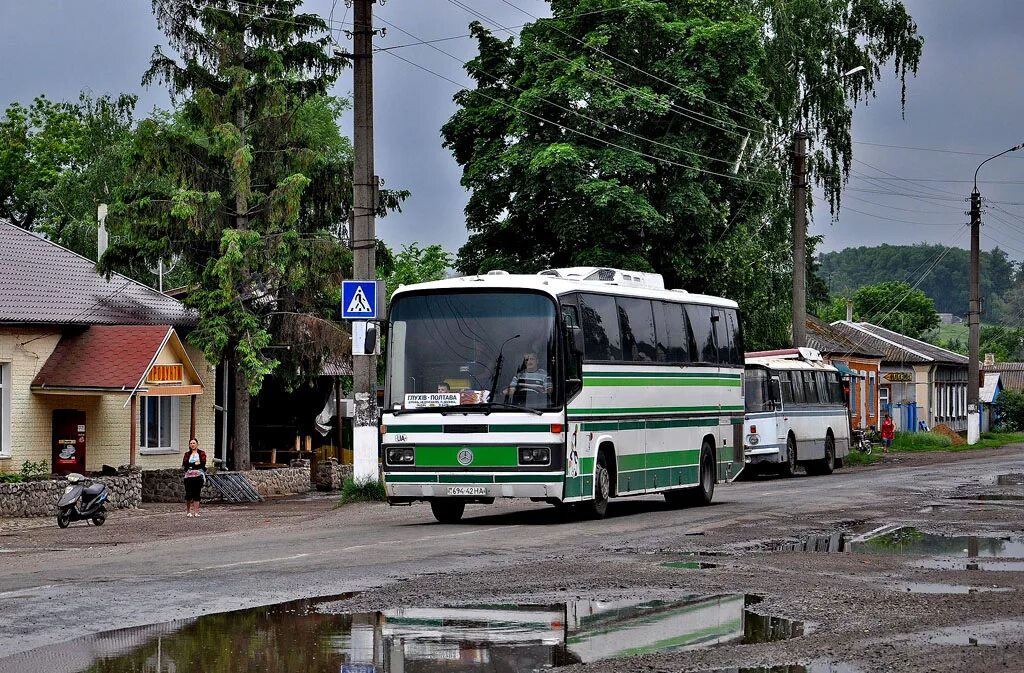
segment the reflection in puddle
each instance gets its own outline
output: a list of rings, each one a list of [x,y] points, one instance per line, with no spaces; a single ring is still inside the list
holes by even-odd
[[[1011,474],[998,475],[996,479],[996,485],[1024,485],[1024,474],[1016,473]]]
[[[716,669],[704,673],[861,673],[860,669],[844,663],[826,662],[812,662],[806,665],[798,664],[757,667],[749,667]]]
[[[1024,558],[1024,539],[1017,537],[1002,538],[971,536],[946,536],[924,532],[912,527],[903,527],[865,540],[839,533],[829,536],[812,536],[800,542],[776,542],[767,544],[764,548],[770,551],[839,552],[860,552],[903,555],[937,555],[957,557],[1001,557]]]
[[[663,567],[678,569],[704,569],[717,568],[719,564],[696,561],[678,561],[676,562],[668,562],[660,564]]]
[[[937,583],[912,582],[895,585],[893,589],[904,592],[928,594],[970,594],[984,592],[1006,592],[1011,591],[1014,589],[1002,587],[980,587],[964,585],[956,585]]]
[[[956,496],[956,499],[980,501],[1024,501],[1024,495],[1010,494],[977,494],[975,495]]]
[[[608,601],[582,600],[550,605],[489,605],[442,608],[406,608],[359,614],[331,614],[319,612],[317,606],[338,598],[307,600],[213,615],[159,625],[108,632],[0,659],[0,673],[35,670],[95,673],[176,673],[247,672],[360,673],[514,673],[658,651],[700,648],[723,644],[767,643],[804,635],[804,623],[753,613],[747,609],[761,598],[737,593],[711,597],[691,597],[678,601]]]

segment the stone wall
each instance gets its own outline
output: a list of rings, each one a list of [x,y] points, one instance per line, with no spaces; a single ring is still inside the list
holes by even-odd
[[[56,515],[57,509],[56,505],[68,484],[65,478],[58,479],[35,480],[18,483],[8,483],[0,484],[0,517],[19,517],[52,516]],[[142,499],[142,472],[136,468],[125,466],[118,470],[118,476],[89,477],[91,481],[106,484],[109,494],[108,509],[129,509],[138,507]]]
[[[262,497],[268,496],[305,493],[311,490],[309,465],[307,460],[305,465],[267,470],[255,470],[242,473]],[[164,469],[162,470],[147,470],[142,472],[142,501],[147,502],[184,502],[184,489],[182,469]],[[220,493],[208,483],[203,489],[201,496],[203,500],[216,500],[220,498]]]
[[[322,491],[327,491],[340,490],[345,480],[351,478],[353,474],[353,466],[350,464],[339,464],[337,460],[333,458],[329,458],[318,463],[316,479],[316,489]]]

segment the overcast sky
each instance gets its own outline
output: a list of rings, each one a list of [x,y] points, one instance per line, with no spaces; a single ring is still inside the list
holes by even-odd
[[[909,82],[905,118],[901,117],[899,84],[891,75],[878,89],[878,96],[854,115],[855,173],[844,196],[844,209],[837,223],[819,203],[811,231],[825,235],[824,250],[881,243],[938,242],[966,247],[965,215],[974,169],[982,159],[1024,140],[1024,70],[1020,66],[1024,4],[1018,0],[904,0],[926,40],[919,76]],[[83,88],[96,94],[130,92],[140,95],[139,114],[169,103],[164,89],[142,89],[140,80],[154,46],[165,43],[146,0],[0,0],[0,105],[30,100],[41,92],[54,99],[74,99]],[[406,187],[413,192],[402,213],[378,221],[378,234],[390,245],[439,243],[453,252],[467,239],[462,210],[468,196],[459,184],[460,169],[440,143],[439,129],[455,110],[451,99],[458,87],[383,52],[375,58],[376,98],[376,170],[389,187]],[[979,188],[987,200],[982,244],[987,249],[997,244],[1017,259],[1024,259],[1024,153],[987,163],[979,176]],[[387,33],[376,45],[388,48],[416,41],[384,21],[427,40],[466,34],[471,14],[446,0],[390,0],[375,11]],[[425,45],[395,49],[395,53],[457,81],[469,84],[459,64],[474,55],[474,41],[462,38],[434,45],[458,58],[453,59]],[[518,26],[532,17],[499,0],[460,0],[504,27]],[[337,41],[350,48],[340,23],[353,20],[343,0],[308,0],[306,10],[334,17]],[[511,4],[537,16],[548,15],[548,4],[540,0],[510,0]],[[347,97],[351,93],[351,72],[337,84],[336,94]],[[927,148],[944,152],[884,147],[879,145]],[[342,130],[351,135],[351,117],[345,118]]]

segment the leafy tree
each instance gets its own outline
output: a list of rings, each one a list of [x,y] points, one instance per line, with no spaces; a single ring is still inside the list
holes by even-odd
[[[181,62],[156,48],[143,83],[165,82],[178,106],[173,113],[141,122],[127,160],[132,168],[116,214],[120,239],[103,258],[104,269],[129,259],[151,263],[176,256],[192,275],[187,303],[199,310],[199,326],[188,336],[212,362],[230,356],[235,368],[235,468],[244,470],[249,464],[249,400],[272,371],[293,383],[319,372],[325,357],[341,357],[350,345],[345,332],[329,319],[336,315],[341,277],[351,269],[351,256],[341,234],[351,206],[351,147],[336,128],[343,103],[325,94],[338,76],[344,62],[330,54],[328,26],[316,15],[297,13],[301,0],[152,0],[155,17]],[[406,194],[389,192],[382,196],[380,215],[397,205]]]
[[[53,241],[91,258],[96,256],[97,205],[110,201],[124,174],[121,157],[131,137],[136,97],[126,95],[93,97],[83,92],[77,103],[53,102],[43,96],[36,98],[28,107],[16,102],[8,107],[0,121],[0,216],[24,228],[40,232]]]
[[[798,119],[823,130],[815,160],[827,190],[837,189],[835,173],[849,166],[849,105],[869,94],[884,62],[895,58],[900,76],[916,67],[920,41],[901,4],[893,0],[810,2],[803,0],[551,0],[553,17],[523,26],[518,42],[501,40],[477,23],[471,25],[480,53],[465,67],[477,86],[455,95],[460,108],[442,128],[443,141],[463,168],[462,184],[472,191],[465,215],[472,236],[458,254],[457,267],[469,273],[501,268],[533,272],[551,266],[602,265],[657,271],[673,286],[737,298],[745,312],[748,343],[755,348],[782,345],[789,337],[791,203],[785,142]],[[821,73],[840,72],[855,65],[867,65],[870,76],[837,84]],[[739,174],[730,172],[737,157],[742,158]],[[750,159],[746,146],[762,148]]]
[[[913,338],[920,338],[925,332],[938,326],[940,321],[932,300],[921,291],[903,282],[887,282],[860,288],[853,295],[853,316],[855,321],[869,322]],[[846,318],[846,298],[834,298],[832,303],[821,315],[822,319],[828,321],[842,320]]]
[[[453,263],[453,256],[437,244],[430,245],[424,248],[419,247],[418,242],[403,246],[403,249],[393,256],[388,267],[382,275],[389,293],[395,290],[402,285],[406,285],[443,279],[447,271]]]
[[[997,427],[1001,432],[1017,432],[1024,431],[1024,393],[1005,389],[1000,392],[994,404]]]

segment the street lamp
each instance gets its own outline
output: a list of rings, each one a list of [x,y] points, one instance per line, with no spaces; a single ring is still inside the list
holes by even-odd
[[[802,95],[797,107],[797,125],[793,135],[793,147],[792,187],[794,195],[794,220],[792,236],[793,241],[792,316],[792,334],[794,347],[806,347],[806,225],[807,180],[806,167],[807,135],[803,129],[803,117],[800,110],[811,88]],[[825,81],[839,80],[867,69],[863,66],[858,66]]]
[[[976,169],[974,176],[974,184],[971,196],[971,245],[970,258],[971,266],[968,320],[969,334],[967,405],[968,414],[967,425],[967,444],[976,444],[980,438],[980,413],[979,409],[980,387],[980,320],[981,308],[980,285],[980,237],[981,215],[981,197],[977,184],[977,177],[981,167],[989,161],[1004,155],[1024,148],[1024,142],[994,155],[981,162]]]

